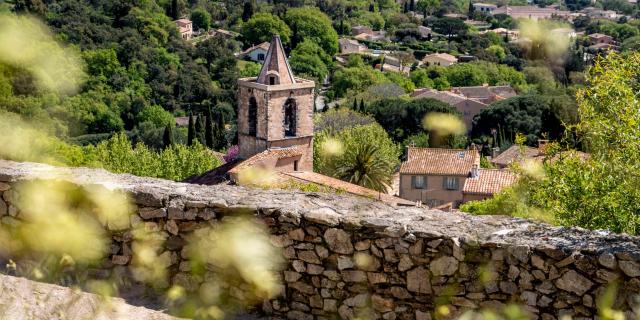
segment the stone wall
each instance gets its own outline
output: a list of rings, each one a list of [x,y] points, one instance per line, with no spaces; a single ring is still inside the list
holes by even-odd
[[[614,307],[625,311],[628,318],[634,317],[633,308],[637,306],[640,289],[640,238],[574,228],[559,228],[515,218],[481,217],[416,208],[393,207],[361,198],[289,191],[252,189],[229,186],[199,186],[154,179],[112,174],[101,170],[52,168],[46,165],[0,161],[1,223],[10,225],[19,221],[20,215],[13,205],[11,185],[17,181],[34,178],[63,179],[79,184],[98,184],[130,193],[139,208],[131,224],[141,223],[169,236],[164,250],[173,258],[169,267],[175,282],[182,283],[189,276],[180,269],[184,237],[197,228],[239,210],[251,210],[271,230],[271,242],[282,249],[288,265],[281,275],[285,290],[282,296],[264,303],[262,308],[267,312],[293,319],[326,319],[338,316],[346,320],[364,312],[372,319],[431,319],[439,305],[447,305],[450,319],[468,309],[498,308],[510,303],[521,304],[534,318],[553,319],[565,314],[584,319],[595,318],[596,303],[610,285],[617,282],[618,297]],[[127,264],[131,258],[127,255],[128,237],[120,236],[114,239],[116,246],[106,267]]]

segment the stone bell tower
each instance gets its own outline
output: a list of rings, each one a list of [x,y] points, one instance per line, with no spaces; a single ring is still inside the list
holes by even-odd
[[[300,160],[296,164],[296,169],[302,171],[312,171],[313,165],[313,111],[315,82],[294,77],[287,59],[279,36],[275,35],[272,39],[262,67],[258,77],[238,79],[238,128],[239,156],[246,159],[265,150],[278,149],[294,149],[301,152]]]

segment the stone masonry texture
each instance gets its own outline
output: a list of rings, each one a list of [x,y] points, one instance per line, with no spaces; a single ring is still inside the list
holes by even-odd
[[[171,282],[184,285],[190,290],[198,290],[198,281],[190,278],[182,267],[184,260],[180,254],[187,235],[202,226],[217,222],[226,215],[238,211],[250,211],[270,229],[272,245],[282,247],[286,265],[281,275],[284,288],[281,295],[259,306],[266,314],[291,319],[351,319],[364,315],[369,319],[435,319],[434,311],[441,303],[449,306],[448,318],[454,318],[469,309],[497,308],[513,303],[523,306],[532,319],[555,319],[565,315],[578,319],[594,319],[597,315],[597,302],[615,282],[618,291],[614,307],[623,311],[628,319],[637,318],[634,309],[640,305],[640,238],[577,228],[555,227],[517,218],[466,215],[412,207],[394,207],[364,198],[294,191],[254,189],[227,185],[201,186],[82,168],[57,168],[41,164],[0,161],[0,223],[10,226],[20,222],[20,213],[11,201],[15,196],[12,187],[16,182],[33,179],[60,179],[82,185],[102,185],[110,189],[128,192],[137,205],[137,221],[155,227],[169,236],[165,248],[171,258]],[[129,236],[114,236],[115,249],[104,268],[126,268],[130,260]]]

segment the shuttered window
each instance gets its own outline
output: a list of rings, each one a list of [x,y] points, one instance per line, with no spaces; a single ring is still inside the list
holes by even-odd
[[[411,177],[412,181],[412,188],[415,189],[426,189],[426,176],[423,176],[419,175],[417,176],[413,176]]]
[[[455,177],[444,177],[443,180],[443,188],[447,190],[458,190],[459,188],[459,178]]]

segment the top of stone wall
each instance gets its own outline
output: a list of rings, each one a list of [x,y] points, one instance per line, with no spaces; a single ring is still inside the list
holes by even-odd
[[[396,207],[360,197],[284,190],[268,190],[226,185],[209,186],[188,184],[153,178],[139,177],[127,174],[114,174],[101,169],[55,167],[43,164],[15,162],[0,160],[0,181],[7,182],[35,179],[60,179],[82,185],[101,185],[112,190],[122,190],[130,193],[138,205],[156,207],[165,206],[173,199],[205,204],[223,209],[257,209],[264,213],[276,213],[286,220],[294,222],[299,221],[301,216],[308,220],[327,225],[338,226],[360,232],[372,232],[390,236],[410,238],[447,238],[470,244],[489,245],[527,246],[550,254],[577,251],[590,254],[606,252],[623,254],[629,259],[640,260],[640,238],[623,234],[614,234],[607,231],[591,231],[580,228],[556,227],[524,219],[496,216],[479,216],[413,207]]]

